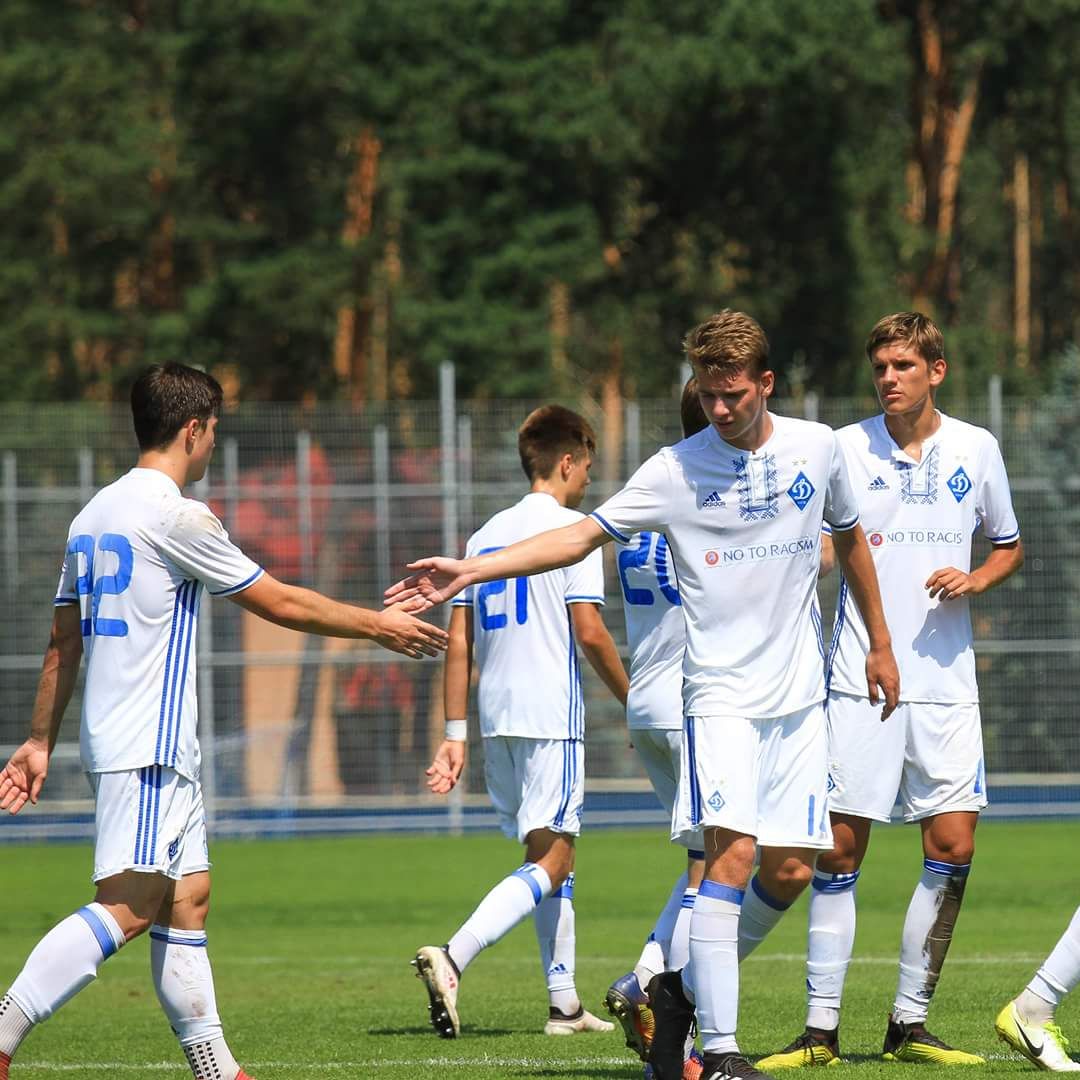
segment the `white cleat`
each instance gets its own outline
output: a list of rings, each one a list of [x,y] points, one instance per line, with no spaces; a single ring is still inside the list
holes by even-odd
[[[1069,1056],[1069,1043],[1058,1025],[1052,1022],[1037,1024],[1023,1020],[1014,1001],[1010,1001],[999,1013],[995,1022],[995,1029],[999,1037],[1039,1068],[1046,1071],[1080,1071],[1080,1064]]]
[[[459,983],[459,976],[445,949],[434,946],[424,946],[419,949],[412,963],[417,969],[416,974],[424,983],[429,996],[429,1018],[432,1026],[440,1037],[448,1039],[456,1038],[461,1028],[456,1005]]]
[[[570,1016],[565,1016],[553,1009],[544,1027],[544,1034],[551,1036],[566,1036],[589,1032],[614,1032],[614,1024],[603,1020],[581,1007],[577,1014]]]

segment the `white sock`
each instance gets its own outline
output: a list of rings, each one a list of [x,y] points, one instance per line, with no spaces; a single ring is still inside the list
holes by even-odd
[[[776,925],[790,905],[770,895],[760,882],[759,875],[755,874],[745,895],[742,905],[739,921],[738,956],[739,963],[753,951]]]
[[[683,896],[671,941],[670,950],[667,957],[667,970],[682,970],[689,962],[689,945],[690,925],[693,911],[698,893],[698,888],[687,888]]]
[[[1065,932],[1018,1000],[1018,1006],[1024,1018],[1041,1023],[1052,1020],[1056,1008],[1067,994],[1080,984],[1080,910],[1078,908]],[[1044,1017],[1047,1006],[1050,1010]],[[1039,1008],[1040,1001],[1045,1008]]]
[[[634,968],[640,987],[646,987],[651,978],[668,968],[667,959],[670,953],[671,944],[687,883],[687,874],[684,872],[674,885]]]
[[[574,876],[572,872],[561,887],[539,902],[534,911],[534,923],[549,995],[550,1005],[567,1016],[574,1016],[581,1007],[575,984],[575,915],[573,903]]]
[[[0,1052],[10,1057],[18,1047],[34,1025],[18,1005],[8,994],[0,998]]]
[[[108,910],[98,903],[91,903],[65,919],[46,934],[35,947],[7,994],[32,1024],[41,1023],[96,977],[99,966],[124,944],[124,934]],[[21,1040],[21,1036],[12,1046],[0,1044],[0,1052],[12,1055]]]
[[[832,1031],[838,1027],[844,983],[853,950],[856,924],[856,883],[860,873],[836,874],[816,870],[811,883],[808,938],[807,973],[808,1003],[807,1026]]]
[[[217,1009],[213,975],[207,952],[207,937],[205,931],[192,931],[156,925],[150,928],[150,955],[152,979],[161,1006],[188,1059],[194,1076],[199,1080],[235,1080],[239,1067],[225,1041]]]
[[[705,1052],[737,1052],[736,1033],[739,987],[738,950],[738,925],[745,891],[707,880],[700,887],[693,911],[690,928],[690,950],[693,973],[693,989],[699,1030]]]
[[[960,865],[925,859],[923,872],[913,894],[906,917],[902,935],[899,978],[892,1018],[908,1024],[924,1022],[949,947],[971,864]]]
[[[532,863],[525,863],[490,890],[469,918],[449,941],[448,951],[460,975],[481,950],[497,941],[529,914],[552,890],[550,879],[541,867]]]

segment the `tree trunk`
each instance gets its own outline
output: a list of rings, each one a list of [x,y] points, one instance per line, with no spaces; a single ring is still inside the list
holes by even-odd
[[[1028,368],[1031,355],[1031,214],[1029,165],[1027,156],[1023,151],[1015,153],[1013,179],[1014,225],[1014,339],[1016,350],[1016,364],[1023,370]]]
[[[601,476],[606,485],[617,485],[620,479],[622,456],[623,422],[623,399],[621,389],[623,362],[623,349],[621,338],[615,337],[611,344],[608,369],[603,377],[601,400],[603,419],[602,443],[600,448]]]

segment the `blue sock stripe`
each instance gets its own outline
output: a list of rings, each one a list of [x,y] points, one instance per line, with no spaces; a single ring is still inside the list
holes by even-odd
[[[693,909],[697,894],[697,890],[685,892],[681,902],[681,907],[685,909]]]
[[[845,874],[830,874],[816,871],[811,882],[812,887],[816,892],[835,893],[842,892],[854,887],[860,875],[860,871]]]
[[[554,895],[562,899],[573,900],[575,880],[573,873],[570,873],[561,887],[554,892]]]
[[[103,960],[107,959],[117,951],[118,947],[109,929],[104,923],[98,914],[89,907],[83,907],[75,913],[87,923],[93,933],[101,949]]]
[[[163,931],[155,929],[150,931],[149,936],[154,940],[179,945],[206,948],[208,943],[207,937],[203,936],[198,939],[191,939],[183,937],[179,937],[167,931]]]
[[[705,880],[700,886],[698,895],[706,898],[726,901],[741,906],[745,895],[745,891],[726,885],[709,880]]]
[[[542,899],[542,889],[532,874],[532,870],[536,864],[526,863],[521,867],[514,871],[512,876],[517,877],[526,882],[530,888],[532,892],[535,904],[539,904]]]
[[[757,874],[751,880],[751,888],[754,893],[762,903],[771,908],[778,911],[785,911],[791,906],[790,903],[784,903],[769,894],[761,884]]]
[[[705,856],[704,850],[688,849],[687,852],[688,859],[699,860],[704,860]]]
[[[954,876],[965,877],[970,873],[971,864],[953,864],[945,862],[933,860],[928,858],[924,860],[924,869],[937,875],[950,877]]]

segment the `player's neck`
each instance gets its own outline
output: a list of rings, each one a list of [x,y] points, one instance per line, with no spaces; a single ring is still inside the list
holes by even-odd
[[[761,411],[755,419],[752,425],[739,435],[730,439],[726,438],[721,434],[721,439],[730,446],[736,449],[752,453],[756,452],[764,446],[772,436],[774,429],[773,419],[764,404]]]
[[[927,397],[925,401],[917,408],[905,413],[893,414],[885,413],[885,426],[896,445],[916,461],[921,460],[923,442],[934,434],[940,428],[941,418],[934,405],[933,398]]]
[[[530,493],[542,493],[550,495],[562,506],[567,506],[567,488],[558,477],[534,480],[530,489]]]
[[[165,474],[182,490],[188,481],[186,460],[178,460],[168,452],[150,450],[141,453],[136,463],[136,467],[156,470]]]

